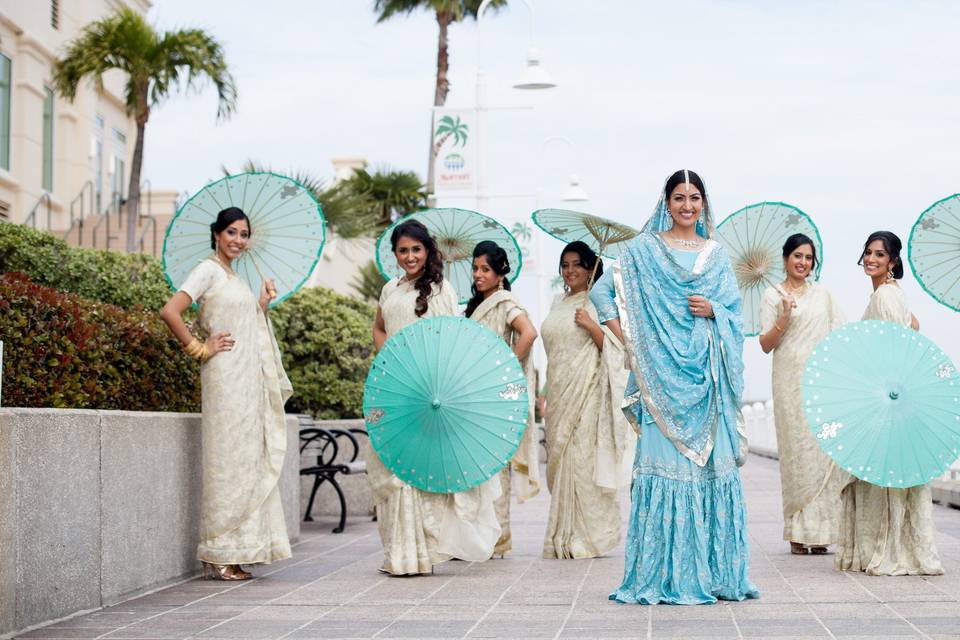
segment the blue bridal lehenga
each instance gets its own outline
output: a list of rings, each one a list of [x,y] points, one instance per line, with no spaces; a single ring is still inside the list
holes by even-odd
[[[673,224],[662,198],[655,214],[590,294],[603,322],[619,317],[623,329],[631,372],[625,394],[624,411],[639,433],[631,489],[632,503],[625,548],[624,581],[609,599],[624,603],[701,604],[760,597],[748,577],[749,560],[745,502],[739,471],[748,452],[739,412],[743,368],[742,359],[741,300],[729,259],[720,244],[710,238],[714,228],[707,206],[696,230],[706,239],[700,251],[682,251],[668,247],[659,235]],[[711,301],[715,318],[692,317],[686,303],[689,295],[702,295]],[[624,313],[619,313],[614,298],[619,298]]]

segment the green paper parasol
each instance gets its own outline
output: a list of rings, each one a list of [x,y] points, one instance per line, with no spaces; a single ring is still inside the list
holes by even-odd
[[[788,237],[796,233],[803,233],[812,239],[820,262],[813,275],[818,280],[823,257],[821,237],[818,230],[809,216],[794,206],[780,202],[763,202],[747,206],[731,214],[717,226],[716,240],[721,243],[729,254],[743,299],[743,331],[745,336],[759,335],[761,301],[764,290],[769,286],[779,286],[786,276],[783,266],[782,247]]]
[[[163,248],[163,265],[165,276],[172,287],[177,290],[200,261],[212,255],[210,225],[215,221],[219,211],[229,207],[239,207],[250,219],[251,235],[248,247],[232,264],[234,271],[246,281],[254,295],[259,295],[262,279],[273,279],[278,295],[271,303],[272,308],[296,292],[309,277],[318,260],[325,241],[325,221],[320,206],[308,189],[288,177],[268,172],[252,172],[229,176],[204,187],[181,207],[167,228]]]
[[[399,219],[382,233],[376,244],[376,258],[378,267],[382,275],[389,280],[403,275],[403,271],[397,263],[391,247],[390,237],[395,227],[403,222],[413,219],[424,224],[436,242],[443,256],[444,266],[444,276],[454,288],[461,304],[468,302],[472,295],[473,275],[472,270],[473,250],[478,243],[484,240],[494,241],[506,251],[511,267],[507,277],[511,283],[519,277],[522,265],[522,255],[519,245],[513,235],[501,224],[492,218],[473,211],[455,208],[438,208],[419,211]]]
[[[493,476],[509,462],[523,435],[528,414],[526,377],[517,358],[501,337],[474,321],[460,317],[437,317],[417,321],[390,337],[373,362],[365,384],[363,409],[371,444],[387,468],[403,481],[425,491],[440,493],[459,492],[481,484]]]
[[[804,409],[809,428],[825,452],[842,468],[862,480],[885,487],[905,488],[923,484],[942,474],[960,455],[960,379],[952,362],[934,342],[905,326],[885,321],[868,320],[847,324],[833,331],[818,344],[807,360],[803,380]]]

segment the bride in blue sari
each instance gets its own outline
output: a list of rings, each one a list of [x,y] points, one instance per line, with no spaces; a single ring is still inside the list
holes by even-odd
[[[682,170],[670,175],[653,216],[623,251],[617,264],[597,282],[590,295],[601,320],[615,333],[623,335],[630,373],[622,409],[640,436],[637,443],[631,491],[632,504],[626,541],[624,579],[609,599],[624,603],[700,604],[760,597],[748,577],[749,558],[745,503],[739,471],[747,456],[747,444],[739,407],[743,383],[741,300],[730,259],[714,238],[714,225],[703,182],[694,171]]]

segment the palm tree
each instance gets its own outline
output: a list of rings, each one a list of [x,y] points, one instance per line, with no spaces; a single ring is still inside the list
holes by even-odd
[[[89,76],[101,90],[103,74],[117,68],[126,74],[125,96],[127,113],[136,120],[137,134],[130,175],[127,203],[127,251],[134,252],[136,243],[136,227],[139,215],[140,179],[143,157],[145,127],[152,109],[160,104],[175,90],[195,88],[199,82],[209,79],[216,88],[218,96],[217,119],[225,119],[235,111],[237,95],[233,79],[228,70],[221,45],[205,31],[197,29],[157,32],[139,13],[122,6],[113,14],[87,25],[76,39],[68,43],[65,56],[54,65],[53,82],[58,93],[68,101],[74,101],[81,80]]]
[[[326,222],[332,232],[344,239],[376,236],[383,228],[379,222],[377,209],[367,196],[361,193],[346,181],[331,186],[304,169],[285,172],[279,172],[297,181],[320,203]],[[270,166],[249,160],[240,169],[244,172],[275,172]],[[225,176],[229,176],[233,173],[224,165],[221,169]]]
[[[434,13],[439,28],[437,54],[436,77],[434,99],[434,106],[444,106],[451,85],[448,78],[449,64],[448,41],[448,28],[452,23],[462,21],[467,18],[476,18],[482,0],[375,0],[374,11],[378,13],[378,22],[383,22],[399,14],[408,15],[417,10],[427,10]],[[431,133],[427,183],[427,193],[433,193],[433,123],[431,119]],[[508,0],[494,0],[489,5],[490,9],[496,10],[506,5]]]
[[[372,173],[358,168],[351,177],[340,183],[341,186],[367,198],[374,209],[377,221],[381,228],[389,226],[394,220],[426,207],[426,195],[423,184],[415,172],[394,170],[387,166],[382,166]]]
[[[529,242],[532,237],[532,229],[526,222],[516,222],[513,226],[511,230],[512,235],[519,240]]]

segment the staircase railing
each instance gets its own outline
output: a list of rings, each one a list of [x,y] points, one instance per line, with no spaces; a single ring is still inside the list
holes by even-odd
[[[24,221],[24,226],[29,225],[36,229],[37,227],[37,223],[36,219],[38,210],[42,204],[46,204],[47,218],[47,230],[51,230],[52,220],[52,200],[49,192],[44,192],[35,204]]]
[[[78,228],[78,245],[83,246],[83,232],[84,220],[87,215],[93,215],[95,211],[95,194],[93,180],[88,180],[84,184],[79,192],[70,203],[70,224],[63,236],[64,241],[68,238],[75,226]]]
[[[117,218],[117,228],[122,229],[122,198],[120,192],[114,191],[111,196],[111,202],[105,211],[103,216],[92,229],[92,247],[97,248],[97,232],[101,226],[106,225],[106,249],[110,249],[111,241],[112,241],[110,220],[113,213],[116,212]]]

